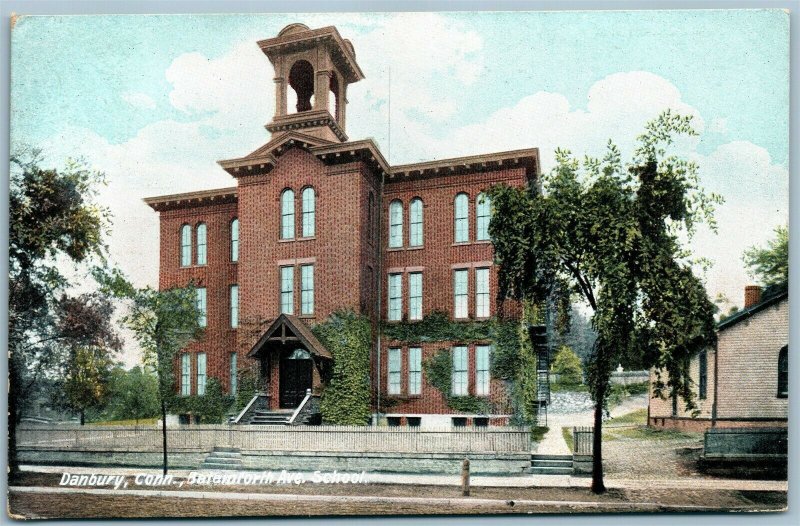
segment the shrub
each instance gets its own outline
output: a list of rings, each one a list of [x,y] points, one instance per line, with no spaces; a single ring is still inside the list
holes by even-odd
[[[333,355],[333,364],[329,382],[321,397],[321,414],[324,422],[339,425],[366,425],[370,418],[370,352],[372,340],[371,324],[368,318],[348,310],[335,312],[325,321],[313,327],[314,334]]]
[[[559,383],[568,386],[581,385],[583,378],[583,373],[581,361],[575,352],[568,346],[561,346],[555,355],[551,368],[551,373],[560,374]]]

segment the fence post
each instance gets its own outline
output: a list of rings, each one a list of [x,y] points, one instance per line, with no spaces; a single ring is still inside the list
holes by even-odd
[[[463,496],[470,496],[470,462],[468,458],[465,458],[462,462],[461,480],[462,492]]]

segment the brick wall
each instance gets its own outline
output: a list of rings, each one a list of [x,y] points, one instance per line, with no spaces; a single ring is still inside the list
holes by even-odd
[[[184,285],[192,278],[207,289],[208,322],[205,339],[190,346],[186,352],[207,352],[208,376],[219,378],[226,390],[229,386],[230,352],[239,352],[239,368],[255,363],[245,356],[280,311],[280,266],[295,266],[294,312],[310,325],[325,320],[332,312],[346,307],[368,315],[377,323],[377,308],[386,316],[388,272],[403,272],[403,318],[408,317],[408,270],[423,271],[423,316],[437,309],[453,315],[453,269],[468,268],[469,319],[475,319],[475,268],[490,267],[490,315],[517,316],[520,308],[515,302],[498,303],[497,266],[493,264],[493,250],[490,242],[476,240],[476,201],[478,194],[499,182],[522,187],[527,181],[525,167],[452,175],[387,180],[381,193],[381,177],[362,161],[328,165],[298,146],[284,151],[273,170],[265,175],[248,175],[238,178],[237,198],[231,202],[203,200],[201,205],[174,205],[161,212],[161,287]],[[208,225],[208,265],[180,268],[180,226],[187,223],[193,226],[202,221]],[[405,413],[451,413],[439,391],[428,385],[423,371],[423,389],[420,397],[400,397],[391,410]],[[404,248],[388,249],[388,205],[394,198],[403,201]],[[454,197],[463,191],[469,195],[469,242],[454,244]],[[314,314],[306,316],[300,315],[300,269],[301,264],[314,264]],[[281,240],[281,193],[288,187],[295,192],[295,239]],[[423,198],[423,247],[409,248],[409,201],[415,197]],[[302,189],[313,186],[316,194],[315,236],[302,239]],[[379,360],[377,342],[372,356],[373,396],[381,384],[385,393],[386,353],[389,346],[400,346],[407,352],[405,343],[383,341]],[[239,284],[239,328],[230,328],[229,286]],[[503,382],[492,379],[490,399],[498,410],[508,411]],[[230,220],[239,218],[239,263],[230,262]],[[441,348],[450,348],[454,342],[437,342],[423,345],[423,360]],[[470,393],[474,392],[474,341],[469,343],[470,371]],[[196,357],[192,361],[192,395],[195,391]],[[407,363],[404,359],[403,381],[407,382]],[[379,308],[377,302],[379,289],[383,297]],[[277,378],[272,378],[271,387],[277,389]],[[272,375],[277,375],[277,365],[273,362]]]
[[[189,345],[184,351],[192,354],[191,367],[192,394],[196,394],[197,352],[207,353],[207,377],[217,377],[227,391],[229,384],[230,352],[235,349],[236,331],[230,327],[230,315],[229,286],[237,283],[237,264],[230,261],[230,223],[237,215],[237,202],[229,202],[181,207],[161,212],[160,231],[160,268],[159,285],[160,289],[185,286],[192,280],[197,287],[206,287],[207,301],[207,325],[202,339]],[[187,267],[181,267],[180,251],[181,241],[181,227],[186,224],[192,226],[192,264]],[[197,265],[196,225],[204,222],[207,227],[207,265]],[[180,370],[176,366],[176,386],[180,389]]]
[[[717,414],[718,419],[743,418],[766,418],[785,419],[788,414],[788,398],[777,398],[777,383],[778,357],[780,349],[788,344],[788,332],[789,320],[788,299],[785,299],[754,314],[751,318],[720,331],[718,343],[719,355],[718,363],[719,371],[718,377],[719,387]]]
[[[780,349],[788,343],[788,300],[784,300],[755,313],[748,319],[720,331],[718,336],[716,365],[719,369],[717,375],[717,402],[716,427],[752,427],[785,425],[788,414],[788,399],[777,397],[778,356]],[[714,352],[708,352],[708,395],[706,400],[698,400],[700,414],[695,420],[679,399],[677,416],[673,417],[671,399],[650,398],[649,413],[650,425],[692,430],[701,430],[710,426],[714,397]],[[691,378],[696,385],[699,375],[698,358],[694,357],[691,362]],[[651,371],[651,383],[655,375]]]

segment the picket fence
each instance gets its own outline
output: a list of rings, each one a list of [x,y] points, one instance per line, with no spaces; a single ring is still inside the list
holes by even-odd
[[[530,429],[523,427],[419,429],[396,427],[332,426],[261,426],[192,425],[170,427],[167,431],[168,449],[176,451],[209,450],[216,446],[228,446],[253,451],[329,452],[450,453],[516,453],[530,451]],[[19,448],[50,450],[105,451],[160,451],[162,447],[162,433],[160,428],[151,426],[61,426],[26,426],[17,429],[17,443]]]

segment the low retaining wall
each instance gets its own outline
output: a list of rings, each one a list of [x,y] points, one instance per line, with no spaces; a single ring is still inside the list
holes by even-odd
[[[700,459],[700,468],[707,473],[724,476],[743,476],[749,478],[785,478],[787,474],[788,460],[788,429],[784,427],[778,428],[712,428],[705,432],[703,453]]]
[[[467,455],[440,453],[419,454],[379,453],[354,453],[263,451],[242,451],[242,469],[257,471],[269,470],[308,471],[358,471],[396,473],[460,474],[462,459],[469,458],[471,473],[484,475],[517,474],[530,465],[530,453],[504,454],[471,454]],[[36,465],[147,468],[160,468],[162,464],[162,452],[39,450],[21,449],[18,454],[21,463]],[[208,452],[181,452],[169,452],[168,462],[171,469],[197,470]]]

